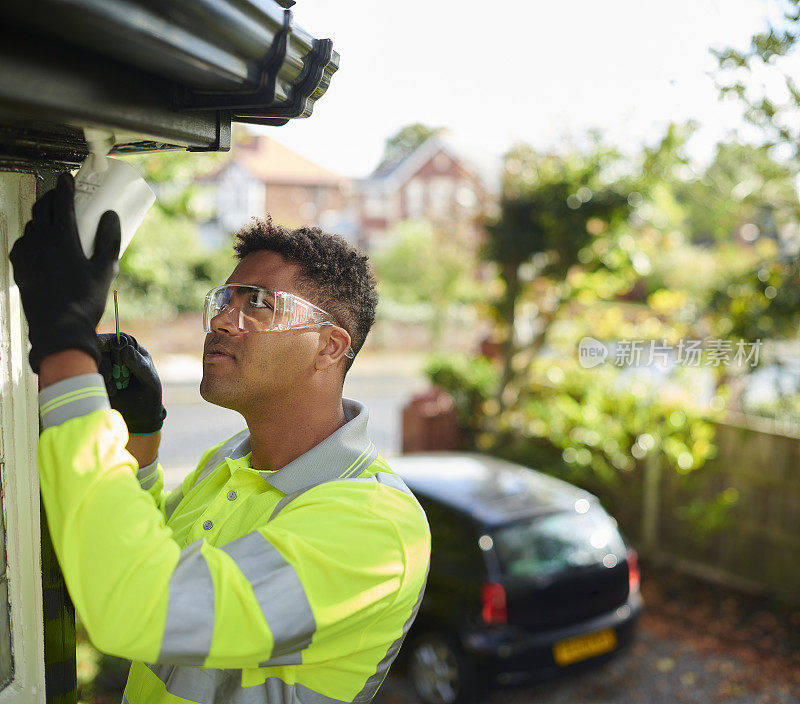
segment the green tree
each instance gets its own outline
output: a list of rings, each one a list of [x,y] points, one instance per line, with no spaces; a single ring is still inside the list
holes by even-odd
[[[475,276],[476,263],[472,255],[444,233],[438,231],[427,221],[407,221],[399,225],[391,235],[387,245],[372,257],[378,278],[381,297],[402,305],[424,305],[428,312],[431,325],[431,335],[434,350],[441,346],[446,321],[455,305],[473,302],[478,296]]]
[[[644,150],[638,189],[651,202],[639,211],[657,227],[678,229],[689,241],[709,245],[733,241],[738,236],[747,241],[763,235],[776,240],[793,228],[800,212],[795,181],[798,174],[797,164],[775,159],[768,145],[758,146],[733,142],[717,143],[712,161],[703,168],[692,165],[686,153],[686,144],[697,127],[691,122],[683,125],[670,125],[665,135],[656,146]]]
[[[496,307],[503,340],[503,371],[499,392],[500,396],[515,374],[512,361],[519,349],[515,337],[518,303],[523,295],[526,282],[534,282],[539,292],[537,299],[539,333],[536,340],[525,346],[534,355],[541,345],[548,325],[556,316],[569,295],[569,287],[565,282],[566,273],[579,262],[579,252],[585,251],[594,236],[613,228],[628,215],[628,184],[613,175],[612,167],[619,164],[620,158],[616,152],[596,143],[589,154],[574,153],[566,155],[540,154],[527,145],[516,146],[506,156],[499,213],[486,222],[487,239],[483,254],[488,260],[497,264],[504,289]]]
[[[720,242],[733,239],[737,234],[748,242],[762,235],[777,240],[781,237],[781,231],[794,226],[800,213],[795,182],[798,170],[790,164],[777,162],[771,155],[767,146],[755,146],[733,142],[718,144],[713,159],[700,178],[683,188],[679,195],[687,209],[687,222],[690,226],[694,241]]]
[[[781,12],[778,22],[768,21],[762,30],[753,34],[748,48],[744,50],[728,47],[711,50],[720,65],[716,83],[722,95],[738,99],[744,107],[746,119],[763,130],[769,144],[784,144],[796,159],[799,155],[800,135],[797,118],[800,107],[800,88],[796,72],[791,70],[788,58],[795,54],[800,36],[800,0],[773,0],[770,4]],[[781,86],[781,90],[764,91],[762,77],[765,72],[771,74]]]
[[[419,123],[414,123],[401,128],[386,140],[380,166],[383,166],[398,161],[413,151],[432,136],[442,131],[443,127],[432,127]]]

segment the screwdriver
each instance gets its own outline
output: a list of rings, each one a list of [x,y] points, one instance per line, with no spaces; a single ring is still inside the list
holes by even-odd
[[[130,373],[126,366],[122,364],[119,356],[121,347],[120,331],[118,307],[118,292],[115,288],[114,293],[114,304],[116,332],[117,349],[112,359],[112,376],[114,379],[116,388],[119,390],[125,389],[128,385],[130,380]]]
[[[120,328],[119,324],[118,301],[118,290],[115,289],[113,293],[114,293],[114,304],[115,316],[116,336],[118,347],[120,344]]]

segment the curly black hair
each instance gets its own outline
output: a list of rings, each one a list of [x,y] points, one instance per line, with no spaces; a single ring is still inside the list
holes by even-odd
[[[268,214],[266,219],[255,218],[235,234],[234,250],[239,260],[251,252],[264,250],[278,253],[288,261],[298,264],[301,269],[300,293],[306,298],[331,314],[350,335],[352,351],[357,354],[374,322],[377,303],[376,281],[368,256],[340,236],[326,233],[317,227],[302,227],[291,230],[275,223]],[[353,359],[346,359],[345,372],[351,367]]]

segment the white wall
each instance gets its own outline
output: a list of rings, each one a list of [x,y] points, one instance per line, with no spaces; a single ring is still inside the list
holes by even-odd
[[[34,175],[0,172],[0,470],[5,546],[4,579],[0,579],[0,681],[6,681],[0,690],[0,703],[28,704],[45,702],[43,624],[41,578],[39,493],[35,458],[38,433],[37,382],[27,363],[27,330],[7,254],[29,217],[35,196],[36,183]],[[9,668],[9,654],[13,663],[11,679],[3,678]],[[7,623],[10,619],[10,643]]]

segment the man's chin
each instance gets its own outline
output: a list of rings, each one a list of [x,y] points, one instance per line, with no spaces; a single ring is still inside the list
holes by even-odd
[[[201,397],[208,402],[221,407],[236,410],[235,400],[229,389],[224,389],[220,388],[222,385],[219,380],[212,380],[205,373],[201,380],[199,390]]]

